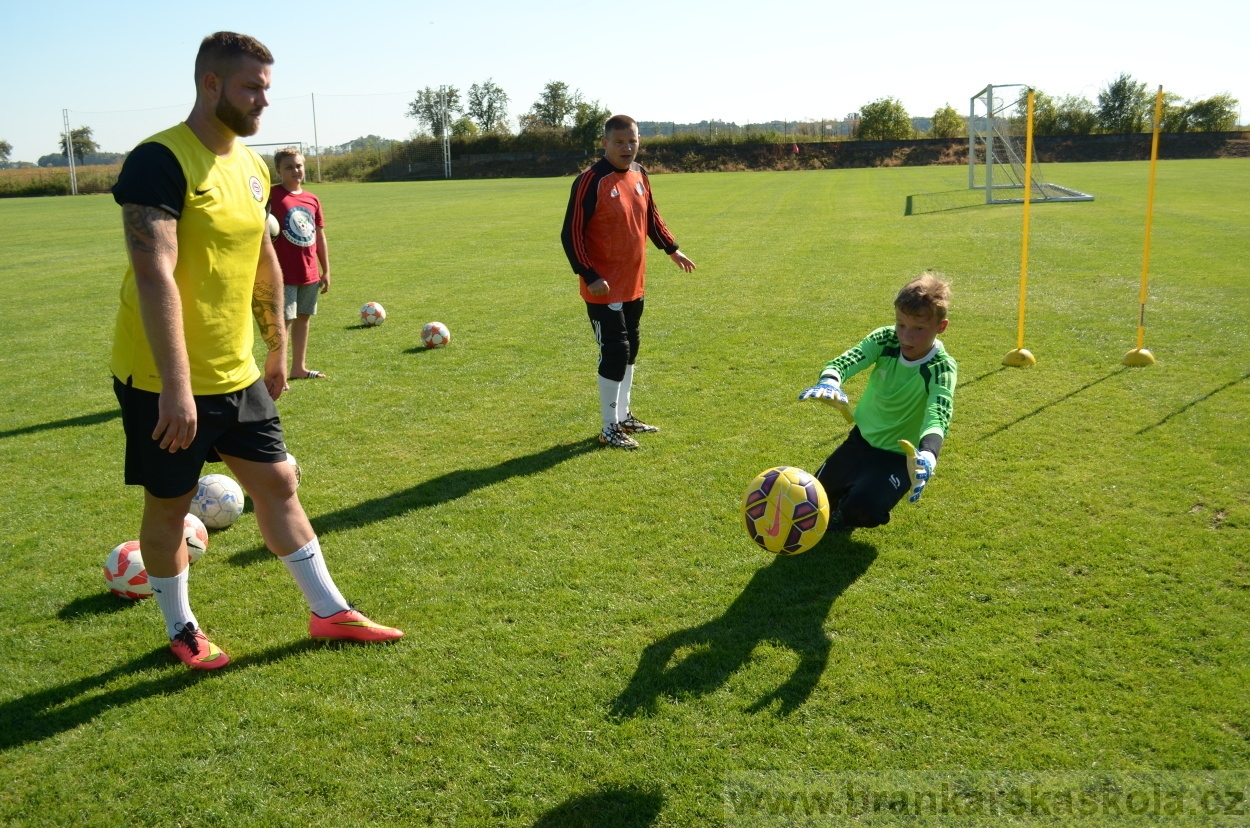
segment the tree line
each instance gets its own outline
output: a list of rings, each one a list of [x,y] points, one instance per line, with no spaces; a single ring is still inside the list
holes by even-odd
[[[1056,98],[1034,89],[1034,135],[1068,135],[1137,133],[1151,130],[1155,97],[1144,82],[1139,82],[1123,72],[1098,93],[1096,104],[1079,94]],[[1184,100],[1176,93],[1164,92],[1161,130],[1165,132],[1224,132],[1237,126],[1239,101],[1225,93],[1204,99]],[[898,100],[888,96],[861,107],[855,137],[864,140],[903,140],[918,137],[912,125],[912,118]],[[961,115],[949,103],[934,112],[928,132],[923,137],[946,138],[967,137],[968,131],[967,116]],[[1023,118],[1027,88],[1017,102],[1018,120]]]

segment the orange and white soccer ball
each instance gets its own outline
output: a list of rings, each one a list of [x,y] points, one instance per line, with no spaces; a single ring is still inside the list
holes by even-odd
[[[207,548],[209,540],[206,526],[196,515],[188,513],[184,518],[184,536],[187,546],[190,563],[194,564],[201,558]]]
[[[385,310],[381,304],[376,302],[367,302],[362,307],[360,313],[361,319],[363,324],[370,327],[381,325],[386,320],[386,314]]]
[[[744,494],[741,507],[747,531],[752,540],[767,551],[781,555],[799,554],[813,547],[824,535],[829,519],[829,506],[826,494],[820,481],[802,469],[782,466],[765,470],[753,480]]]
[[[223,529],[232,525],[242,513],[244,506],[244,494],[238,483],[228,476],[221,474],[209,474],[200,478],[197,492],[193,497],[190,508],[192,514],[199,518],[208,529]]]
[[[106,559],[103,572],[106,583],[111,591],[119,596],[134,600],[150,597],[154,595],[140,551],[139,541],[135,540],[120,544],[111,551]]]
[[[426,324],[423,328],[421,334],[421,338],[426,348],[436,348],[446,346],[450,341],[450,333],[447,327],[440,322],[433,321]]]

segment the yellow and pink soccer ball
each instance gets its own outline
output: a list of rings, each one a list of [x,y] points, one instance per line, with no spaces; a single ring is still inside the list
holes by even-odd
[[[139,541],[133,540],[120,544],[111,551],[107,557],[103,570],[104,577],[109,589],[115,594],[133,600],[137,600],[152,596],[153,592],[141,554]]]
[[[780,466],[764,471],[751,481],[742,499],[741,509],[748,534],[754,542],[767,551],[780,555],[801,554],[816,545],[824,535],[829,519],[829,503],[822,485],[816,478],[800,468]]]
[[[435,348],[442,347],[449,344],[451,338],[449,330],[442,322],[433,321],[426,324],[423,328],[421,334],[421,338],[426,348]]]
[[[385,310],[381,304],[376,302],[367,302],[361,308],[360,315],[362,323],[366,326],[373,327],[381,325],[386,320],[386,314]]]

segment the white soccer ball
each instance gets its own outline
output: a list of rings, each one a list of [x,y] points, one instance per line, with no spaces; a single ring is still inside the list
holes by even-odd
[[[210,529],[222,529],[231,526],[242,513],[244,506],[244,494],[238,483],[228,476],[220,474],[209,474],[200,478],[198,490],[191,503],[191,512]]]
[[[281,231],[280,225],[278,220],[273,214],[269,214],[267,218],[267,231],[271,240],[276,240]]]
[[[421,338],[426,348],[436,348],[446,346],[450,341],[450,333],[447,327],[440,322],[433,321],[426,324],[423,328],[421,334]]]
[[[206,526],[196,515],[188,513],[184,518],[184,536],[187,546],[189,557],[189,561],[192,565],[199,560],[207,549],[209,539]]]
[[[152,596],[153,592],[140,551],[139,541],[135,540],[118,545],[108,554],[103,570],[105,581],[111,591],[118,595],[132,600],[136,600]]]
[[[286,461],[292,468],[294,470],[296,482],[296,488],[298,488],[302,479],[302,472],[301,468],[293,455],[288,452],[287,455]]]
[[[362,307],[360,313],[361,319],[364,325],[372,327],[380,325],[386,320],[386,313],[382,305],[376,302],[367,302]]]

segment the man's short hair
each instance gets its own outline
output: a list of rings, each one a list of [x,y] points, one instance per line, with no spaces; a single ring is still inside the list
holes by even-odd
[[[631,128],[637,129],[637,123],[635,119],[627,115],[619,114],[611,117],[605,122],[604,129],[604,137],[609,136],[611,132],[618,130],[627,130]]]
[[[303,153],[296,147],[286,147],[275,152],[274,157],[274,167],[280,170],[282,164],[285,159],[297,156],[303,157]]]
[[[245,57],[251,57],[266,65],[272,65],[274,60],[271,52],[255,38],[234,32],[220,31],[206,37],[201,43],[195,62],[195,79],[197,87],[206,72],[212,72],[220,78],[229,77],[239,66]]]
[[[947,317],[950,294],[949,282],[941,278],[941,274],[926,272],[900,289],[894,303],[895,309],[911,316],[931,318],[938,323]]]

